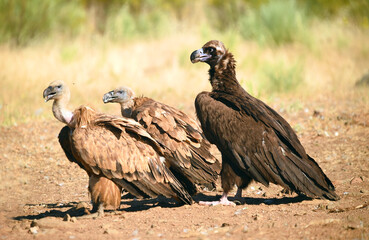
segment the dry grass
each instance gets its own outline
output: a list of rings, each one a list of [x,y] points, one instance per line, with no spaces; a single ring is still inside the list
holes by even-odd
[[[277,47],[260,46],[253,42],[244,41],[236,34],[218,34],[210,32],[188,30],[183,34],[178,33],[156,40],[145,40],[128,43],[113,43],[102,40],[93,42],[80,39],[66,42],[60,41],[17,49],[6,46],[0,46],[0,125],[6,126],[38,119],[51,118],[50,105],[43,103],[42,92],[49,82],[56,79],[62,79],[68,83],[72,92],[71,108],[83,104],[88,104],[102,111],[113,113],[119,113],[117,105],[103,105],[101,98],[104,93],[120,85],[127,85],[133,88],[136,92],[170,104],[193,115],[193,101],[197,93],[203,90],[209,90],[207,71],[208,67],[203,64],[192,65],[189,59],[189,54],[211,38],[221,39],[235,55],[238,63],[237,74],[240,81],[251,93],[272,104],[277,97],[286,100],[295,99],[289,104],[294,105],[298,101],[307,102],[310,97],[325,98],[329,96],[332,101],[340,101],[346,97],[357,98],[358,105],[368,109],[368,98],[367,89],[354,89],[354,82],[368,71],[369,61],[369,33],[335,23],[318,23],[311,31],[313,35],[311,44],[293,44]],[[297,61],[302,68],[298,73],[303,82],[295,90],[288,93],[267,93],[264,87],[268,80],[265,71],[274,72],[281,64],[288,67],[293,66]]]

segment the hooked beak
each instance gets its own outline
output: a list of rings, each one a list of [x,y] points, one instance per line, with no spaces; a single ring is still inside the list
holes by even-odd
[[[105,104],[111,102],[118,97],[114,96],[114,91],[111,91],[109,92],[105,94],[104,93],[103,100],[103,101]]]
[[[210,58],[212,56],[203,52],[203,48],[200,49],[196,50],[191,54],[190,59],[192,63],[196,63],[200,61],[203,62],[204,62]]]
[[[43,97],[45,101],[46,102],[53,98],[56,94],[56,92],[54,91],[50,91],[52,90],[48,88],[46,89],[45,89],[43,93]]]

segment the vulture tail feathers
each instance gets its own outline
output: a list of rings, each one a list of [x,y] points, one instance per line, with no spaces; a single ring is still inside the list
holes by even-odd
[[[171,168],[170,166],[170,170],[176,178],[185,188],[190,195],[193,195],[197,193],[197,189],[193,182],[184,174],[184,172],[177,168],[172,166]]]
[[[132,183],[127,181],[124,179],[113,179],[114,182],[121,187],[136,197],[141,198],[149,198],[150,196],[144,192],[142,191],[136,186]]]
[[[292,184],[289,184],[291,189],[299,193],[302,193],[309,197],[317,197],[326,199],[331,200],[340,200],[339,196],[334,192],[334,186],[317,164],[311,157],[306,158],[304,162],[300,160],[301,158],[293,154],[288,154],[285,159],[290,161],[286,162],[287,169],[286,173],[290,179]],[[306,166],[302,167],[300,166],[306,162],[310,164]]]
[[[169,181],[169,183],[174,192],[178,193],[177,194],[177,197],[182,201],[187,204],[192,205],[193,201],[192,197],[179,181],[172,173],[169,169],[165,168],[164,169],[164,174]]]
[[[319,171],[318,170],[312,171],[315,173],[319,173],[319,178],[314,178],[313,181],[315,181],[319,180],[318,184],[317,185],[322,188],[323,194],[322,192],[322,197],[323,197],[330,200],[339,200],[340,198],[335,192],[335,188],[331,181],[330,180],[324,173],[315,161],[315,160],[308,155],[307,155],[309,160],[314,167],[319,169]],[[323,182],[323,184],[319,184],[319,182]]]

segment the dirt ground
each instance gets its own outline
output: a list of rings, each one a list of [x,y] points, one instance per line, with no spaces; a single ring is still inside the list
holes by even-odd
[[[315,199],[313,200],[281,192],[281,187],[273,185],[268,188],[256,183],[251,184],[243,194],[246,203],[235,207],[223,206],[201,206],[197,204],[180,206],[170,199],[132,199],[123,194],[120,210],[107,212],[105,217],[94,219],[83,219],[77,218],[91,207],[87,187],[88,181],[85,172],[67,160],[58,143],[57,136],[63,125],[55,120],[42,121],[0,128],[0,239],[169,239],[355,239],[369,239],[369,113],[367,105],[358,105],[354,98],[339,104],[324,100],[307,103],[301,108],[293,111],[287,111],[277,108],[296,130],[308,153],[313,156],[335,185],[341,200],[335,202]],[[216,191],[203,193],[195,197],[195,201],[218,198],[221,193],[220,185]]]

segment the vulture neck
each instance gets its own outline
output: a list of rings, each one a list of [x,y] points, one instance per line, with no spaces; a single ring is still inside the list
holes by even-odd
[[[209,71],[210,78],[210,82],[212,86],[213,91],[217,91],[224,92],[233,93],[237,91],[241,88],[236,78],[236,74],[235,70],[236,62],[231,52],[226,52],[216,65],[211,67]]]
[[[70,124],[71,120],[72,120],[73,114],[71,111],[66,108],[67,104],[69,101],[69,97],[67,97],[63,98],[54,100],[52,108],[53,114],[55,117],[57,119],[62,122],[66,124]]]
[[[132,109],[134,105],[134,100],[132,99],[129,100],[121,103],[121,113],[123,117],[131,118],[132,113]]]

